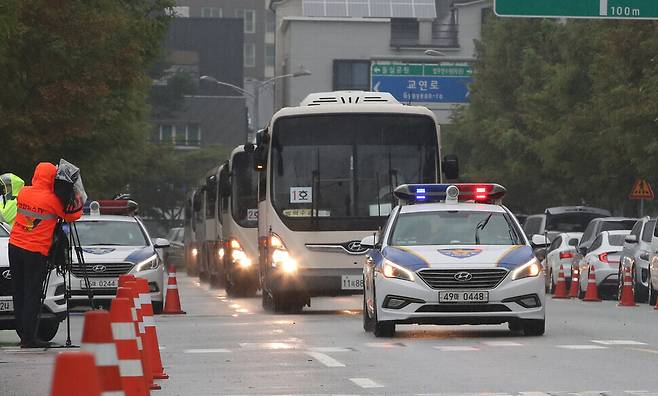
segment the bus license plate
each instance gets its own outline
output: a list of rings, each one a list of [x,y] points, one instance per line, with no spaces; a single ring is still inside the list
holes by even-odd
[[[439,303],[487,303],[489,300],[489,295],[487,291],[443,291],[439,293]]]
[[[116,288],[118,284],[118,279],[89,279],[89,287],[94,288]],[[80,280],[80,289],[87,289],[87,284],[84,280]]]
[[[363,290],[363,277],[360,275],[343,275],[341,284],[342,290]]]
[[[0,312],[9,312],[13,311],[13,301],[11,300],[0,300]]]

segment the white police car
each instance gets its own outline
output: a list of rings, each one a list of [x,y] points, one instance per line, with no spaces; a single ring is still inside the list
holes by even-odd
[[[94,301],[101,304],[108,304],[115,295],[118,284],[118,277],[123,274],[132,274],[148,281],[154,311],[159,314],[163,309],[164,265],[160,251],[170,245],[166,239],[157,238],[152,241],[145,227],[139,219],[132,215],[137,206],[133,201],[125,200],[99,200],[100,206],[97,211],[93,202],[89,214],[84,215],[75,224],[83,253],[85,266],[80,265],[74,252],[71,276],[71,305],[85,305],[89,303],[89,289],[91,289]]]
[[[394,193],[401,203],[391,213],[380,237],[372,236],[364,238],[361,243],[369,247],[364,268],[364,299],[363,322],[365,331],[373,331],[377,337],[391,337],[397,324],[501,324],[507,322],[511,331],[522,331],[526,335],[542,335],[545,330],[545,302],[544,275],[527,239],[513,214],[500,203],[505,191],[504,187],[494,184],[428,184],[399,186]]]

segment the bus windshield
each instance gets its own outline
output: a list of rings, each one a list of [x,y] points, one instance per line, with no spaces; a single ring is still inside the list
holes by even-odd
[[[244,227],[248,227],[252,228],[258,226],[257,207],[257,175],[254,170],[253,160],[253,156],[248,153],[242,152],[234,155],[232,162],[232,184],[231,207],[232,215],[235,222]]]
[[[380,226],[395,204],[392,192],[396,186],[406,183],[429,183],[437,181],[438,167],[438,148],[436,127],[431,117],[420,115],[392,114],[361,114],[351,113],[292,117],[282,118],[275,122],[272,136],[271,175],[271,197],[275,208],[287,226],[294,230],[372,230]]]

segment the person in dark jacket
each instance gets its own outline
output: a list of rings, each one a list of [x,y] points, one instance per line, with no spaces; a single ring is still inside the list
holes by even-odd
[[[31,186],[22,187],[17,197],[17,212],[13,228],[10,234],[9,247],[9,254],[10,266],[14,287],[13,299],[17,333],[21,338],[21,348],[43,348],[48,347],[49,343],[38,339],[36,332],[38,313],[41,308],[41,292],[47,266],[46,262],[53,240],[53,234],[60,218],[69,223],[81,218],[81,211],[70,214],[65,213],[64,208],[54,191],[54,181],[57,171],[57,167],[50,163],[43,162],[38,164],[35,170]]]

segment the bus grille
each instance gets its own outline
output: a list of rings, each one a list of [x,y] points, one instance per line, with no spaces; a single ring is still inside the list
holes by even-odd
[[[504,279],[508,272],[507,270],[500,268],[494,268],[490,269],[458,269],[452,270],[426,269],[418,272],[418,274],[432,289],[493,289]],[[467,272],[473,276],[469,281],[460,281],[456,280],[455,275],[462,272]]]

